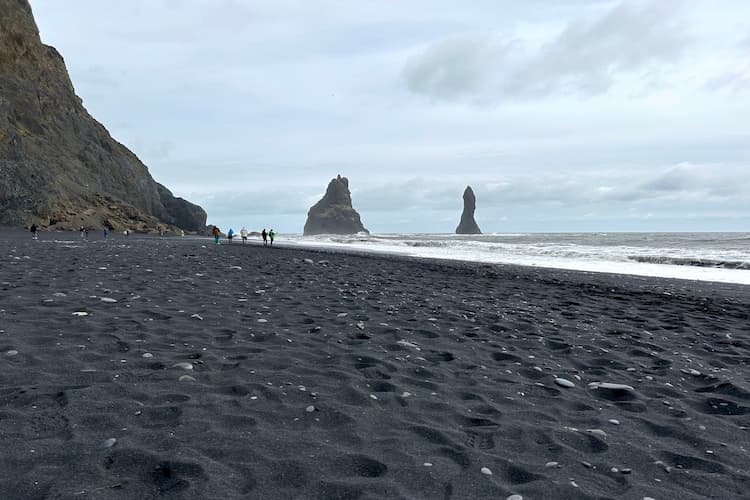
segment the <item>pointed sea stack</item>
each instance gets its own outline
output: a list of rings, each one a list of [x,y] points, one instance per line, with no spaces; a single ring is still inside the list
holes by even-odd
[[[200,207],[175,196],[164,186],[154,181],[145,165],[127,148],[113,139],[105,128],[88,114],[75,92],[62,57],[55,48],[42,44],[28,0],[0,0],[0,225],[28,225],[35,223],[43,227],[77,229],[80,225],[99,227],[106,225],[114,229],[154,230],[161,225],[174,226],[189,231],[203,230],[207,213]]]
[[[481,234],[481,231],[474,218],[474,214],[476,206],[476,198],[471,187],[467,186],[463,194],[464,206],[460,222],[456,230],[456,234]]]
[[[360,232],[370,233],[364,227],[360,219],[360,215],[352,208],[351,194],[348,187],[348,178],[339,176],[331,180],[324,197],[309,210],[308,217],[304,227],[304,235],[331,234],[354,234]]]

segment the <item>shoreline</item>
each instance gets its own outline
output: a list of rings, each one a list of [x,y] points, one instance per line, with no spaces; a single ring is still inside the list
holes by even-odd
[[[285,238],[276,241],[277,248],[297,248],[302,250],[360,255],[372,255],[386,258],[398,257],[445,262],[473,263],[480,265],[513,266],[525,268],[630,277],[638,277],[691,282],[750,286],[750,270],[725,268],[718,266],[677,266],[653,261],[654,256],[645,256],[631,257],[631,262],[626,262],[630,266],[641,266],[643,270],[620,271],[615,269],[596,269],[602,266],[619,266],[626,263],[617,261],[600,261],[592,268],[591,262],[585,267],[581,267],[581,262],[575,262],[565,266],[517,262],[490,261],[459,257],[449,257],[433,255],[414,255],[406,251],[386,249],[349,247],[332,243],[298,240],[290,240]],[[182,238],[195,241],[209,241],[213,244],[212,237],[192,234],[181,236],[169,233],[165,238]],[[148,233],[131,233],[130,237],[153,238],[159,235]],[[77,231],[54,230],[43,234],[65,234],[78,235]],[[20,234],[24,231],[13,229],[0,228],[0,234]],[[248,244],[262,244],[258,236],[253,236],[249,239]],[[541,235],[550,234],[568,235],[586,234],[590,233],[537,233]],[[703,234],[701,233],[678,232],[658,234]],[[115,239],[123,237],[119,232],[108,236]],[[458,239],[466,238],[466,235],[455,235],[450,234],[441,236],[454,236]],[[429,233],[420,234],[415,233],[411,236],[437,236]],[[726,277],[718,274],[725,272],[734,274]],[[501,236],[520,236],[515,233],[506,235],[500,232]],[[226,237],[222,236],[222,245],[227,243]],[[237,236],[234,244],[242,244]],[[684,273],[693,274],[693,276],[678,276]],[[650,234],[628,232],[619,234]],[[657,272],[653,266],[661,267],[661,271]],[[704,233],[708,234],[736,234],[734,233]],[[93,239],[99,239],[93,231]],[[496,236],[496,234],[488,234],[483,236]],[[393,236],[387,234],[373,236]],[[677,260],[690,261],[690,258]],[[736,232],[741,235],[750,233]],[[292,237],[300,237],[292,233]],[[701,274],[708,274],[703,278]],[[738,272],[743,274],[738,277]]]

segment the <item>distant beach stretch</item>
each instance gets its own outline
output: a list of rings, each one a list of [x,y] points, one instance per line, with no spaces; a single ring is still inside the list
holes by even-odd
[[[0,446],[0,498],[255,498],[572,499],[625,498],[682,499],[747,497],[750,412],[750,295],[746,286],[387,256],[237,244],[216,246],[211,238],[169,238],[92,234],[84,241],[75,233],[43,233],[35,241],[27,231],[0,234]]]

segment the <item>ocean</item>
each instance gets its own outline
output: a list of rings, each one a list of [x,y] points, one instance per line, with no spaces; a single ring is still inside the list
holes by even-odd
[[[299,235],[280,235],[278,242],[300,246],[404,255],[419,257],[490,263],[501,263],[574,270],[745,284],[750,286],[750,233],[552,233],[504,234],[500,233],[468,236],[448,234],[361,234],[348,236],[326,235],[307,237]]]

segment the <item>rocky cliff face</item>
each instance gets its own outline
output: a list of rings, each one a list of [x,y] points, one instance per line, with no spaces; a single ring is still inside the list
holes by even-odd
[[[474,218],[474,216],[476,205],[476,198],[471,187],[467,186],[463,194],[464,206],[460,222],[456,230],[456,234],[481,234],[481,231]]]
[[[364,227],[360,219],[360,215],[352,208],[351,194],[348,187],[348,179],[339,175],[329,183],[327,190],[323,198],[309,210],[308,217],[304,227],[304,235],[329,234],[354,234],[360,232],[370,233]]]
[[[176,197],[165,187],[154,181],[147,168],[133,153],[112,138],[104,127],[90,116],[75,93],[61,55],[51,46],[42,45],[28,0],[0,0],[0,225],[40,224],[44,227],[76,228],[82,224],[96,226],[108,224],[115,229],[124,228],[143,230],[155,229],[160,224],[175,226],[190,231],[203,230],[207,214],[198,206]]]

